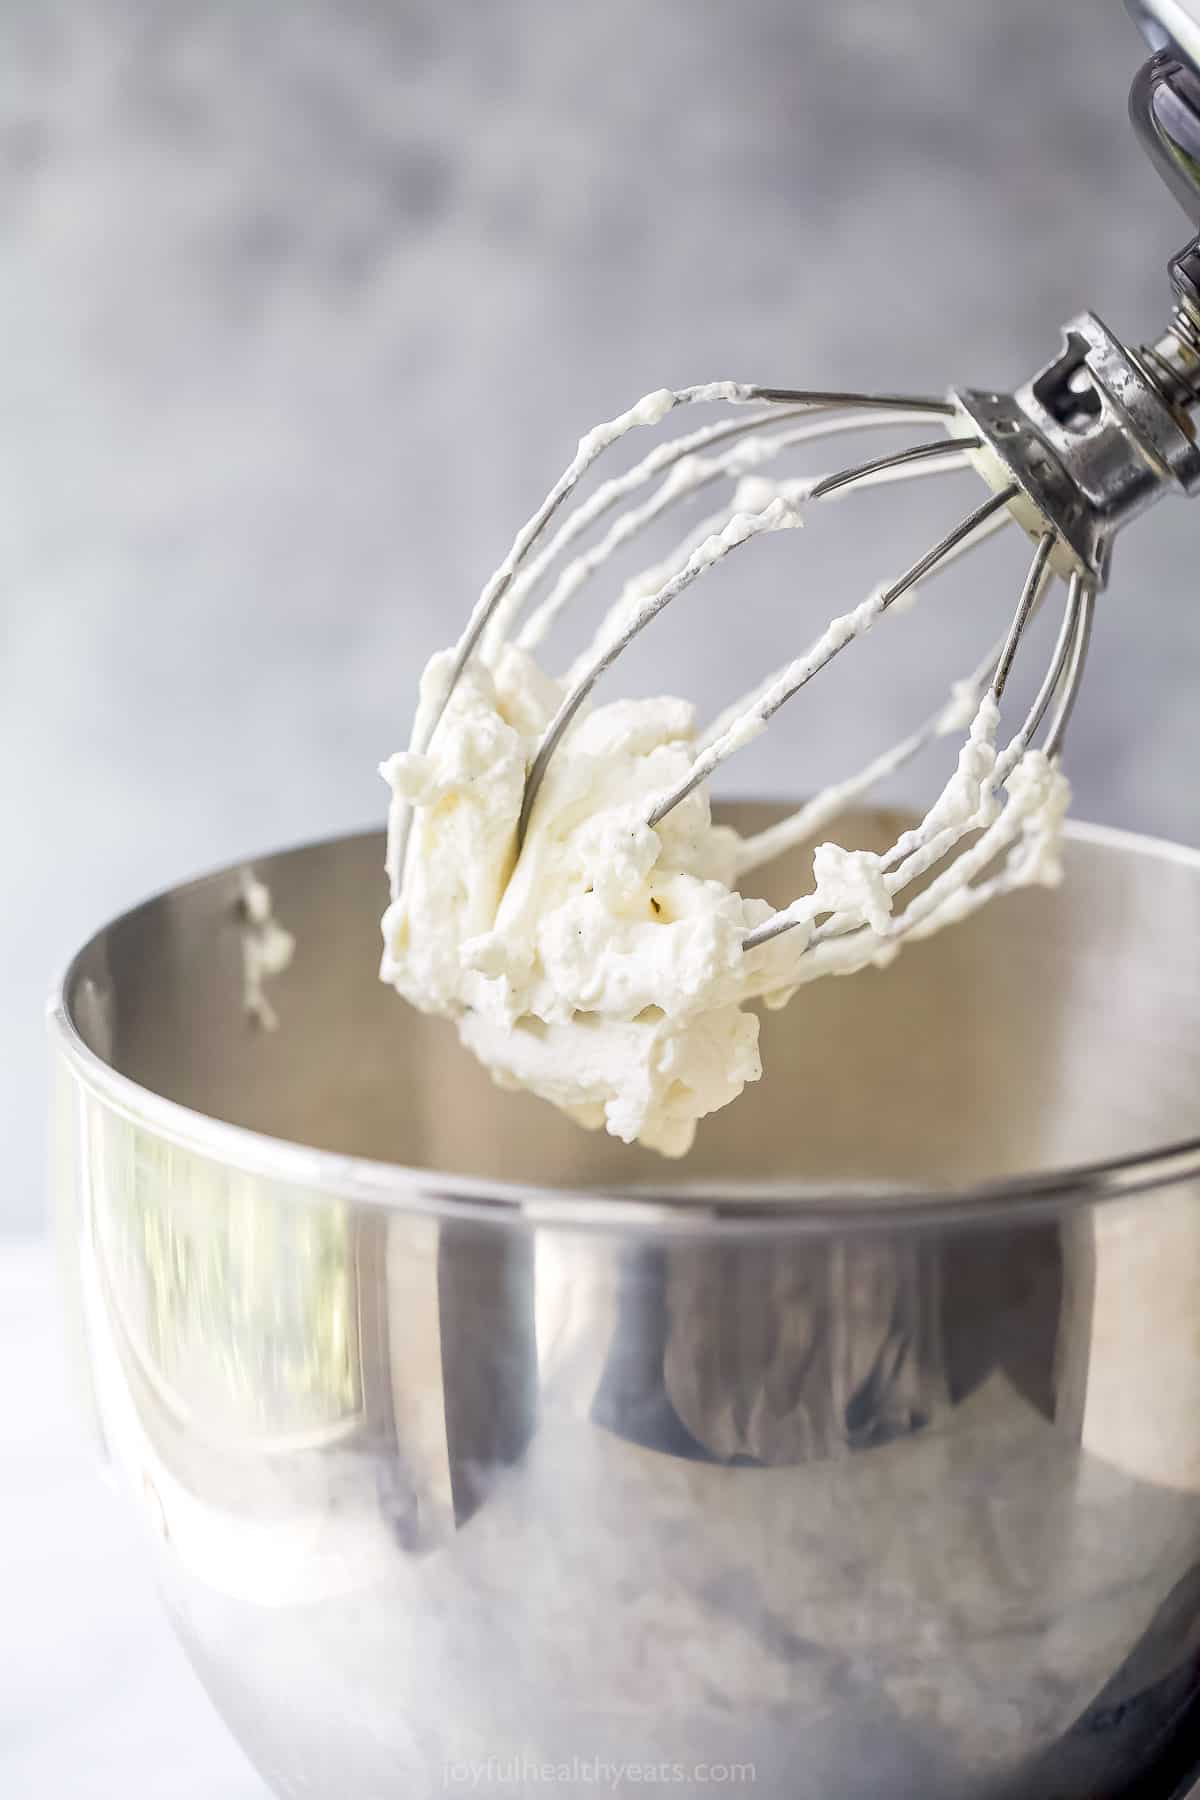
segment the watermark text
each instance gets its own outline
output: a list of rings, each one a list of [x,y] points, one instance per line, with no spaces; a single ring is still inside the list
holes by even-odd
[[[569,1787],[594,1787],[600,1792],[619,1793],[628,1788],[672,1785],[721,1788],[750,1787],[756,1783],[756,1767],[750,1762],[619,1761],[600,1757],[573,1756],[565,1761],[545,1760],[526,1755],[449,1760],[443,1766],[443,1786],[448,1790],[469,1793],[496,1789],[511,1792],[543,1786],[552,1791]]]

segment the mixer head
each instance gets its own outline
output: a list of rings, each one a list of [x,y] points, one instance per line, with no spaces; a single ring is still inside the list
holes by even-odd
[[[1196,441],[1195,411],[1200,400],[1200,239],[1195,239],[1169,264],[1176,310],[1157,342],[1129,349],[1091,312],[1065,326],[1061,354],[1012,395],[969,389],[956,393],[956,431],[984,440],[975,464],[994,488],[1017,484],[1012,512],[1032,535],[1051,527],[1055,535],[1054,566],[1064,573],[1078,572],[1097,587],[1106,583],[1114,537],[1168,491],[1192,494],[1200,488],[1200,448]],[[1134,78],[1130,99],[1130,117],[1156,168],[1195,224],[1200,225],[1200,7],[1195,0],[1126,0],[1155,53]]]
[[[1200,226],[1200,9],[1193,0],[1127,0],[1128,9],[1156,54],[1142,67],[1134,81],[1130,98],[1131,119],[1155,165],[1196,226]]]
[[[741,871],[809,836],[940,735],[967,730],[957,773],[919,827],[901,837],[879,866],[891,902],[933,871],[931,887],[892,918],[889,936],[921,935],[941,904],[963,913],[1011,887],[1035,878],[1064,793],[1055,783],[1058,758],[1086,660],[1096,593],[1107,581],[1116,533],[1165,494],[1200,490],[1195,411],[1200,403],[1200,243],[1198,238],[1171,262],[1175,315],[1157,342],[1131,350],[1089,312],[1067,325],[1061,354],[1013,394],[953,389],[948,398],[773,388],[725,382],[657,393],[590,433],[485,587],[457,645],[443,689],[412,746],[425,751],[470,658],[495,655],[509,640],[532,651],[564,609],[619,549],[681,502],[725,477],[735,484],[731,501],[688,533],[672,553],[631,582],[565,680],[560,703],[531,760],[516,838],[523,841],[551,760],[594,686],[635,638],[698,577],[757,536],[798,524],[803,510],[854,488],[927,476],[970,463],[992,492],[899,576],[829,626],[807,649],[720,716],[700,739],[687,779],[647,804],[646,823],[653,827],[763,728],[772,715],[894,604],[1001,526],[1014,521],[1033,540],[1033,555],[1009,631],[928,721],[743,852]],[[1135,81],[1130,105],[1139,132],[1172,190],[1200,224],[1200,0],[1128,0],[1155,53]],[[845,432],[898,426],[937,426],[944,433],[815,479],[771,480],[760,473],[780,452]],[[756,409],[661,443],[632,468],[602,484],[551,532],[552,522],[600,456],[636,427],[654,424],[678,407],[717,402]],[[1004,748],[995,746],[998,711],[1019,642],[1056,577],[1067,587],[1061,625],[1034,702]],[[750,951],[804,921],[813,951],[862,923],[836,914],[815,924],[803,898],[747,934],[743,947]],[[393,813],[388,859],[394,895],[402,888],[409,815]],[[590,528],[611,514],[614,521],[589,548],[573,548]],[[982,797],[975,810],[958,804],[964,781]],[[1040,749],[1033,738],[1050,718]]]
[[[958,393],[958,430],[985,440],[976,465],[993,486],[1017,482],[1013,513],[1031,533],[1051,526],[1056,534],[1055,565],[1066,572],[1076,568],[1098,586],[1107,580],[1113,540],[1120,530],[1169,491],[1193,494],[1200,486],[1200,456],[1194,416],[1200,396],[1200,240],[1194,240],[1169,264],[1176,310],[1163,335],[1155,343],[1129,349],[1091,312],[1065,326],[1061,354],[1012,396],[968,389]],[[1131,119],[1154,165],[1195,225],[1200,225],[1200,7],[1195,0],[1126,0],[1155,54],[1136,75],[1130,97]]]

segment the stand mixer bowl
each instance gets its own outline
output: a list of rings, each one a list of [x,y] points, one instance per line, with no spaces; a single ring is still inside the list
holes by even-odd
[[[464,1792],[584,1794],[670,1780],[683,1793],[741,1786],[789,1800],[1082,1800],[1183,1791],[1200,1740],[1200,854],[1105,831],[1073,828],[1062,890],[1016,895],[852,982],[821,981],[762,1024],[766,1079],[702,1126],[696,1150],[676,1165],[580,1130],[540,1102],[496,1090],[444,1023],[415,1015],[376,981],[382,846],[373,836],[327,842],[255,863],[298,950],[272,991],[277,1031],[245,1019],[238,869],[168,892],[101,931],[73,961],[56,1004],[58,1226],[81,1368],[103,1454],[140,1515],[170,1615],[213,1701],[278,1794],[345,1800]],[[891,843],[899,822],[883,811],[858,814],[840,841]],[[772,875],[786,898],[807,867],[800,851]],[[759,828],[782,809],[738,806],[727,817]]]

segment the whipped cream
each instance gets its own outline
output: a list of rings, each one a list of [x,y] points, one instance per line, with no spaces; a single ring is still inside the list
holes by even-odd
[[[270,889],[247,867],[239,873],[237,907],[241,934],[243,1010],[252,1021],[267,1031],[278,1029],[278,1017],[265,991],[269,979],[282,973],[290,966],[295,952],[295,937],[276,919]]]
[[[422,1011],[445,1015],[500,1084],[537,1093],[583,1124],[676,1156],[690,1148],[699,1118],[727,1104],[761,1074],[755,1001],[781,1006],[807,980],[888,963],[906,937],[926,936],[1013,887],[1059,880],[1058,842],[1070,792],[1059,770],[1018,736],[998,752],[999,709],[988,687],[991,661],[955,688],[928,725],[770,830],[747,839],[712,820],[707,780],[717,765],[760,733],[774,710],[846,645],[875,626],[884,611],[883,588],[829,624],[809,647],[701,733],[691,704],[671,696],[579,706],[549,762],[521,845],[517,838],[527,775],[543,736],[593,658],[614,651],[694,578],[762,533],[799,527],[812,481],[773,481],[757,471],[774,453],[832,426],[807,424],[708,450],[732,434],[716,426],[664,445],[577,508],[540,552],[520,566],[549,516],[607,444],[690,399],[750,400],[754,390],[730,384],[655,394],[581,440],[576,458],[483,592],[458,680],[462,644],[433,656],[423,675],[411,746],[381,765],[392,793],[388,862],[393,898],[384,916],[382,978]],[[813,854],[813,887],[780,913],[738,885],[759,864],[805,840],[931,738],[966,731],[954,772],[922,822],[882,855],[823,842]],[[548,675],[534,654],[553,620],[598,566],[675,500],[724,475],[735,481],[730,503],[692,530],[671,555],[626,583],[584,656],[561,680]],[[568,562],[522,629],[519,622],[536,582],[583,529],[661,473],[666,477],[650,502],[626,509],[593,547]],[[656,803],[686,786],[688,792],[652,827]]]

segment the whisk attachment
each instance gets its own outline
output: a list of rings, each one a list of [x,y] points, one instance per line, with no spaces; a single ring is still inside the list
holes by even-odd
[[[563,681],[561,698],[529,760],[516,837],[520,853],[549,768],[596,685],[637,637],[697,580],[756,538],[799,526],[810,508],[882,483],[923,479],[967,466],[990,451],[986,434],[966,431],[961,398],[763,387],[725,382],[654,394],[582,439],[575,457],[522,531],[479,599],[414,748],[426,748],[472,655],[495,659],[509,641],[531,650],[622,549],[677,507],[719,482],[733,483],[732,497],[693,527],[665,557],[628,583]],[[969,852],[988,892],[1019,864],[1020,808],[1003,824],[1009,789],[1054,699],[1053,756],[1057,758],[1085,663],[1094,582],[1076,563],[1069,564],[1067,605],[1051,660],[1029,713],[1002,751],[993,747],[999,709],[1020,643],[1054,578],[1062,572],[1063,539],[1052,523],[1042,517],[1029,570],[1008,632],[930,720],[784,822],[740,846],[739,876],[809,835],[938,737],[965,731],[959,773],[916,831],[904,834],[878,865],[890,914],[874,922],[877,945],[928,927],[931,910],[923,895],[898,910],[909,889],[981,833],[986,850]],[[731,706],[701,735],[685,777],[647,803],[643,822],[655,829],[729,758],[759,735],[780,708],[900,601],[1020,515],[1025,492],[1015,471],[954,523],[901,574],[828,623],[808,647]],[[661,444],[555,519],[600,454],[639,425],[656,422],[677,407],[703,401],[757,406],[750,416],[704,426]],[[817,476],[780,477],[763,473],[784,454],[844,434],[912,424],[941,426],[940,434]],[[845,956],[862,918],[820,905],[806,896],[744,933],[747,953],[804,925],[803,954]],[[936,875],[930,890],[963,911],[973,903],[961,868]],[[401,886],[407,819],[392,819],[393,892]]]

